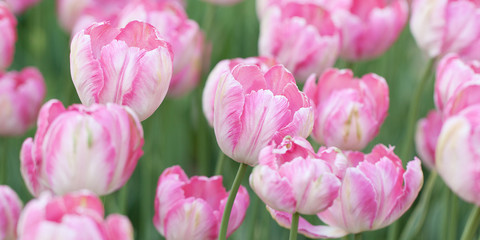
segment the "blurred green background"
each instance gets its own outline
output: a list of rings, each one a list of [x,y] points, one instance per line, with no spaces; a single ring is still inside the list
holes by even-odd
[[[213,130],[208,125],[201,110],[201,97],[205,76],[200,86],[187,96],[176,99],[166,99],[152,117],[142,123],[145,135],[144,155],[140,160],[134,173],[126,186],[121,190],[103,198],[107,214],[117,212],[128,215],[134,226],[136,239],[163,239],[154,227],[152,221],[154,213],[153,204],[158,177],[165,168],[175,165],[181,165],[188,175],[213,175],[219,152]],[[69,35],[60,28],[56,19],[55,0],[42,0],[41,2],[18,17],[18,38],[14,62],[8,70],[20,70],[27,66],[35,66],[39,68],[47,83],[47,96],[45,100],[55,98],[60,100],[67,106],[74,103],[80,103],[71,80],[69,64]],[[356,76],[361,76],[371,71],[386,78],[390,89],[390,105],[389,114],[378,136],[364,151],[368,152],[376,143],[397,146],[397,153],[406,131],[406,117],[414,89],[428,61],[417,48],[407,26],[394,46],[380,58],[371,61],[355,63],[353,69]],[[213,19],[208,38],[212,41],[211,69],[219,60],[240,57],[256,56],[259,31],[259,25],[256,15],[254,0],[248,0],[231,7],[212,6],[199,0],[188,0],[187,11],[190,17],[198,22],[205,29],[206,22]],[[470,206],[452,195],[442,182],[437,179],[425,224],[417,239],[447,239],[451,237],[458,238],[466,221]],[[271,218],[264,205],[249,188],[247,176],[242,183],[249,189],[251,201],[245,220],[241,227],[229,239],[288,239],[288,230],[280,227]],[[7,161],[7,175],[6,184],[11,186],[25,203],[32,197],[27,190],[21,177],[19,169],[19,153],[23,140],[34,135],[36,129],[31,129],[25,136],[1,139],[0,157]],[[425,116],[427,111],[433,107],[433,81],[431,80],[423,93],[420,103],[420,117]],[[228,190],[233,181],[238,165],[235,161],[227,160],[223,167],[224,184]],[[363,233],[363,239],[385,239],[388,229],[383,229],[378,231]],[[458,206],[458,221],[455,221],[448,210],[452,206]],[[408,212],[400,221],[400,230],[408,218]],[[347,64],[339,60],[335,66],[343,68]],[[413,150],[403,162],[413,159]],[[425,182],[429,173],[425,170]],[[445,230],[453,224],[453,230]],[[206,16],[207,11],[213,14]],[[298,239],[305,239],[302,235]]]

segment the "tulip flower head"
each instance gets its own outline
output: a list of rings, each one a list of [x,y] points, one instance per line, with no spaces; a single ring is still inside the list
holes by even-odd
[[[189,92],[199,83],[202,66],[202,58],[204,55],[204,36],[196,22],[189,19],[182,6],[177,2],[150,2],[144,1],[133,2],[125,7],[118,18],[119,27],[124,27],[131,21],[135,20],[148,23],[155,27],[162,38],[171,44],[174,56],[173,65],[173,73],[168,92],[168,96],[181,96]]]
[[[222,176],[216,176],[209,178],[202,176],[195,176],[189,179],[183,170],[178,166],[174,166],[165,170],[160,177],[158,183],[155,201],[155,215],[153,221],[156,228],[167,240],[187,239],[194,240],[213,240],[217,239],[220,223],[228,196],[228,194],[222,184]],[[241,224],[245,216],[246,210],[249,204],[249,197],[245,187],[241,186],[235,199],[228,227],[227,236],[233,233]]]
[[[326,69],[333,66],[338,56],[340,48],[340,37],[339,32],[332,21],[330,13],[318,5],[311,3],[305,3],[289,2],[282,5],[275,5],[270,8],[261,19],[259,46],[259,51],[260,55],[274,58],[294,74],[298,81],[304,82],[311,73],[321,74]]]
[[[10,11],[7,5],[0,1],[0,30],[1,34],[0,43],[0,72],[8,67],[9,67],[12,62],[14,54],[15,48],[15,43],[17,39],[17,32],[16,28],[17,24],[17,21],[15,17]]]
[[[405,171],[402,165],[402,161],[393,153],[393,147],[388,148],[382,145],[376,145],[371,153],[366,155],[360,152],[345,152],[345,158],[336,158],[344,163],[336,163],[344,168],[337,168],[337,176],[341,177],[342,185],[338,196],[331,207],[317,215],[326,225],[314,226],[304,219],[300,219],[299,226],[299,232],[310,238],[339,238],[348,234],[379,229],[387,226],[395,221],[408,210],[416,198],[423,184],[423,176],[419,158],[409,162]],[[281,226],[289,227],[291,223],[291,214],[269,208],[270,213]]]
[[[0,72],[0,135],[9,136],[22,135],[34,124],[46,92],[46,87],[42,74],[35,68],[29,67],[19,72],[8,72],[4,73]]]
[[[104,209],[102,203],[98,197],[87,191],[80,191],[62,196],[54,197],[45,192],[40,197],[29,202],[21,214],[18,226],[18,240],[63,239],[87,239],[110,240],[133,240],[133,229],[131,224],[127,217],[121,215],[113,214],[104,220]]]
[[[476,61],[467,62],[462,60],[456,55],[448,55],[440,61],[438,66],[435,84],[434,98],[437,109],[443,113],[444,117],[447,117],[455,114],[467,107],[474,104],[480,103],[480,95],[478,94],[480,91],[480,62]]]
[[[480,105],[476,104],[466,108],[457,114],[446,119],[441,131],[436,148],[436,167],[439,174],[448,186],[459,196],[465,201],[480,205],[480,187],[478,179],[480,179],[480,152],[479,148],[480,132]]]
[[[0,4],[3,1],[10,7],[15,14],[19,14],[23,12],[34,5],[40,1],[41,0],[0,0]]]
[[[425,165],[432,169],[435,167],[435,152],[439,135],[443,125],[443,119],[440,111],[435,110],[431,110],[428,114],[426,118],[420,119],[417,124],[417,127],[415,139],[416,149],[420,157]]]
[[[478,59],[480,52],[480,3],[476,0],[412,0],[412,14],[410,24],[411,31],[419,47],[424,51],[432,58],[446,55],[448,53],[456,53],[463,58],[471,60]]]
[[[21,172],[25,182],[32,195],[39,196],[41,192],[47,190],[59,195],[83,189],[87,189],[99,195],[106,195],[120,188],[128,180],[136,166],[138,160],[143,153],[142,149],[143,143],[143,130],[135,114],[128,108],[114,104],[101,105],[95,104],[89,107],[82,105],[73,105],[66,109],[59,100],[50,100],[41,108],[37,124],[38,128],[34,139],[28,138],[23,144],[21,151]]]
[[[23,205],[17,194],[8,186],[4,185],[0,185],[0,239],[5,240],[17,240],[17,225],[19,218]]]
[[[249,65],[239,64],[230,71],[223,74],[219,82],[215,96],[214,113],[214,126],[217,142],[224,153],[235,161],[253,166],[258,163],[259,151],[274,141],[279,143],[286,135],[308,137],[313,127],[313,109],[307,96],[298,90],[293,75],[281,65],[276,65],[264,73],[258,65]]]
[[[292,214],[297,212],[301,214],[316,214],[326,209],[332,205],[334,200],[337,198],[340,185],[340,181],[334,174],[330,165],[316,154],[308,141],[300,137],[294,137],[286,136],[280,145],[273,144],[266,147],[260,152],[259,163],[253,170],[250,176],[250,184],[252,188],[263,201],[270,207],[274,209]],[[332,148],[325,151],[335,151]]]
[[[132,21],[122,29],[114,28],[108,23],[97,23],[75,35],[72,41],[70,58],[72,79],[82,103],[89,106],[95,103],[107,103],[111,102],[128,106],[135,111],[142,121],[149,117],[159,106],[166,95],[172,74],[172,63],[173,55],[169,44],[160,38],[158,31],[149,24],[136,21]]]
[[[361,150],[376,136],[387,114],[389,103],[389,90],[385,79],[375,74],[367,74],[360,79],[354,78],[351,70],[347,70],[330,69],[323,74],[316,83],[314,74],[308,79],[305,85],[304,90],[307,95],[315,103],[315,121],[312,136],[316,141],[323,145],[337,147],[343,150]]]
[[[330,9],[336,26],[341,29],[342,41],[342,46],[340,54],[341,58],[351,61],[367,60],[375,58],[383,54],[396,40],[403,29],[408,18],[408,3],[404,0],[351,0],[349,4],[342,4],[340,2],[336,5],[331,4]]]
[[[263,72],[267,72],[270,68],[277,64],[273,58],[259,57],[244,58],[246,59],[239,58],[224,60],[220,61],[212,70],[208,76],[203,92],[202,101],[203,111],[206,118],[211,127],[213,125],[214,111],[214,105],[215,95],[219,81],[224,73],[229,72],[236,66],[239,64],[257,65]]]

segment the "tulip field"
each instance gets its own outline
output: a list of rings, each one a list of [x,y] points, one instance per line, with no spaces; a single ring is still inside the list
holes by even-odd
[[[480,2],[472,0],[0,0],[0,240],[97,239],[101,240],[162,239],[170,240],[359,239],[418,239],[465,240],[480,239]]]

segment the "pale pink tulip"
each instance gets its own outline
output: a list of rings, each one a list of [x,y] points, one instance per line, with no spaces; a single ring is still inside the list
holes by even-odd
[[[315,104],[315,122],[312,137],[318,142],[324,145],[337,147],[346,150],[361,150],[377,135],[382,124],[387,114],[389,103],[389,91],[388,86],[384,78],[374,74],[367,74],[360,79],[354,78],[351,70],[330,69],[323,74],[316,83],[314,74],[308,79],[305,85],[304,90],[307,95]]]
[[[331,12],[334,23],[341,30],[342,38],[342,44],[340,57],[350,61],[368,60],[382,55],[396,40],[403,29],[408,18],[408,3],[404,0],[351,0],[350,5],[346,6],[332,6]]]
[[[30,7],[31,7],[39,2],[41,0],[0,0],[0,2],[5,1],[6,3],[12,10],[15,14],[19,14],[21,13]]]
[[[217,142],[224,153],[235,161],[253,166],[257,164],[259,152],[273,141],[279,144],[286,135],[306,137],[310,135],[313,125],[313,109],[307,96],[298,90],[295,80],[291,73],[280,64],[270,68],[265,74],[259,66],[239,64],[229,72],[223,74],[217,88],[214,107],[214,126]]]
[[[158,231],[168,240],[181,240],[185,239],[194,240],[213,240],[217,238],[221,220],[227,199],[229,194],[222,185],[222,176],[216,176],[209,178],[202,176],[195,176],[189,179],[183,170],[178,166],[167,168],[159,178],[156,194],[155,203],[155,214],[153,222]],[[227,236],[233,233],[241,224],[245,216],[246,210],[249,204],[249,198],[248,193],[245,187],[241,186],[235,199],[230,218],[228,227]]]
[[[336,9],[344,9],[348,8],[351,4],[351,0],[334,0],[336,1],[328,0],[256,0],[257,15],[258,15],[260,19],[265,15],[269,8],[275,5],[280,5],[285,4],[289,2],[306,3],[312,3],[317,5],[322,6],[327,9],[332,11]]]
[[[5,69],[10,66],[12,62],[14,54],[15,48],[15,43],[17,39],[17,31],[16,29],[17,21],[14,15],[9,10],[7,5],[0,1],[0,31],[1,35],[0,40],[0,71]]]
[[[274,209],[292,214],[297,212],[301,214],[316,214],[326,209],[332,205],[334,200],[337,198],[340,185],[340,181],[333,173],[331,166],[317,155],[308,141],[300,137],[294,137],[286,136],[281,144],[273,144],[266,147],[260,152],[259,163],[253,170],[250,176],[250,185],[257,195],[270,207]],[[332,148],[327,151],[334,151]]]
[[[408,163],[406,172],[402,166],[402,162],[393,152],[393,147],[388,148],[382,145],[376,145],[370,154],[365,155],[360,152],[345,152],[346,158],[338,158],[347,162],[340,163],[346,168],[337,168],[337,175],[342,178],[342,184],[339,195],[332,206],[317,216],[328,226],[323,225],[315,226],[300,218],[299,232],[311,238],[338,238],[353,233],[379,229],[388,226],[406,212],[417,196],[423,184],[423,175],[420,160],[416,158]],[[270,213],[281,226],[290,227],[291,223],[291,214],[274,210],[269,208]]]
[[[203,92],[202,101],[203,111],[206,118],[211,127],[213,126],[214,112],[214,103],[216,90],[219,82],[223,74],[232,70],[236,65],[240,64],[257,65],[263,72],[267,72],[271,67],[277,64],[273,58],[259,57],[244,58],[246,59],[239,58],[224,60],[220,61],[212,70],[208,76]]]
[[[340,35],[333,23],[329,12],[317,5],[310,3],[304,3],[290,2],[285,4],[272,6],[261,20],[259,47],[260,55],[274,58],[288,69],[293,72],[298,81],[304,82],[309,75],[313,73],[320,74],[326,69],[333,66],[338,56],[340,48]]]
[[[467,62],[462,61],[457,55],[448,55],[440,61],[437,71],[435,86],[434,98],[437,109],[443,113],[445,117],[455,114],[468,106],[476,103],[480,103],[480,76],[480,62],[477,61]]]
[[[474,203],[480,206],[480,150],[479,146],[480,134],[480,105],[478,104],[467,108],[457,114],[446,119],[441,131],[436,148],[436,167],[439,174],[450,188],[465,201]]]
[[[36,68],[29,67],[19,72],[8,72],[4,73],[0,72],[0,135],[22,135],[34,124],[46,92],[46,88],[44,80],[41,74]]]
[[[71,75],[78,94],[83,104],[88,105],[111,102],[128,106],[134,110],[142,121],[149,117],[159,106],[166,95],[172,74],[172,64],[173,54],[168,43],[161,39],[157,30],[149,24],[133,21],[121,29],[112,27],[109,23],[101,23],[95,24],[77,34],[72,40],[70,60],[71,64]]]
[[[442,113],[436,110],[431,110],[428,114],[426,118],[420,119],[417,124],[417,127],[415,139],[416,149],[421,159],[425,165],[431,169],[435,168],[435,150],[437,145],[438,137],[440,133],[443,123]]]
[[[21,151],[21,173],[28,188],[35,197],[45,190],[49,190],[57,194],[63,194],[82,189],[87,189],[99,195],[106,195],[120,188],[128,180],[136,166],[138,160],[143,153],[142,149],[143,143],[143,130],[135,114],[128,108],[114,104],[101,105],[95,104],[89,107],[82,105],[72,105],[67,109],[57,100],[50,100],[41,108],[37,124],[38,128],[34,139],[28,138],[23,144]]]
[[[196,22],[189,19],[183,8],[179,3],[175,2],[154,3],[145,0],[141,1],[133,2],[125,7],[118,18],[119,23],[119,27],[124,27],[131,21],[137,20],[151,24],[156,28],[163,39],[171,44],[174,56],[173,67],[173,73],[168,92],[169,96],[177,97],[184,95],[192,90],[200,81],[204,51],[204,36]]]
[[[18,226],[18,240],[45,240],[43,239],[56,240],[64,239],[75,240],[91,239],[102,240],[133,240],[133,229],[131,224],[127,217],[120,215],[112,214],[104,221],[104,209],[102,203],[98,197],[87,191],[80,191],[59,197],[53,197],[47,193],[43,193],[40,197],[29,202],[21,214]]]
[[[4,185],[0,185],[0,239],[5,240],[17,240],[17,234],[16,232],[17,224],[23,205],[17,194],[8,186]]]
[[[448,53],[458,53],[462,58],[471,59],[479,59],[480,49],[480,2],[476,0],[413,0],[412,5],[412,15],[410,23],[411,31],[419,47],[428,54],[430,58],[442,56]]]

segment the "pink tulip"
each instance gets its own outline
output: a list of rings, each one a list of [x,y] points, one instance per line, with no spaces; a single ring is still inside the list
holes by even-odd
[[[313,126],[313,109],[307,96],[298,90],[293,75],[280,64],[270,68],[265,74],[259,66],[239,64],[229,72],[224,74],[220,80],[216,91],[214,109],[214,126],[217,142],[224,153],[235,161],[253,166],[257,164],[260,150],[268,145],[273,141],[280,143],[285,135],[309,137]]]
[[[443,123],[441,112],[435,110],[431,110],[428,114],[426,118],[420,119],[417,124],[417,127],[415,139],[416,149],[424,164],[431,169],[435,168],[435,150],[437,145],[438,137],[440,133]]]
[[[281,144],[277,145],[273,144],[266,147],[260,152],[259,163],[253,170],[250,176],[250,185],[257,195],[269,206],[274,209],[292,214],[297,212],[301,214],[316,214],[326,209],[331,206],[338,195],[340,184],[339,179],[333,174],[331,166],[317,155],[308,141],[300,137],[294,137],[286,136]],[[332,148],[327,151],[334,151]]]
[[[0,43],[0,71],[6,69],[12,62],[14,54],[15,48],[15,43],[17,39],[17,32],[16,28],[17,22],[15,17],[10,11],[7,5],[0,1],[0,30],[1,34]]]
[[[368,60],[382,55],[396,40],[403,29],[408,18],[408,3],[404,0],[351,0],[350,4],[347,8],[335,6],[331,9],[333,18],[336,26],[341,29],[342,39],[342,45],[340,57],[350,61]]]
[[[423,184],[423,175],[420,164],[420,160],[416,158],[408,163],[406,172],[402,166],[402,162],[393,152],[393,147],[388,148],[382,145],[376,145],[370,154],[365,155],[360,152],[345,152],[347,158],[337,158],[347,162],[340,163],[346,168],[337,168],[337,175],[342,178],[342,184],[339,195],[332,206],[317,216],[327,225],[315,226],[300,218],[299,232],[311,238],[339,238],[351,233],[356,233],[383,228],[395,221],[411,206],[418,194]],[[291,221],[291,214],[270,209],[269,210],[274,218],[281,226],[290,227]]]
[[[155,214],[153,222],[158,231],[168,240],[182,239],[197,240],[212,240],[217,239],[218,232],[225,205],[229,194],[222,185],[222,176],[216,176],[209,178],[202,176],[195,176],[189,179],[183,170],[178,166],[174,166],[165,170],[160,177],[158,183],[155,201]],[[241,224],[245,216],[246,210],[249,204],[249,198],[247,190],[241,186],[235,199],[232,212],[229,223],[227,236],[233,233]]]
[[[38,128],[34,139],[28,138],[23,144],[21,151],[21,173],[28,188],[35,197],[45,190],[49,190],[57,194],[63,194],[82,189],[87,189],[99,195],[106,195],[120,188],[130,177],[140,157],[143,153],[142,149],[143,143],[143,131],[137,117],[130,109],[114,104],[101,105],[95,104],[89,107],[82,105],[72,105],[67,109],[57,100],[50,100],[41,109],[37,123]]]
[[[468,106],[476,103],[480,103],[480,97],[478,93],[480,92],[480,62],[474,61],[468,63],[463,61],[457,55],[448,55],[441,60],[437,69],[437,73],[435,85],[435,92],[434,97],[437,108],[447,117],[456,114]]]
[[[154,27],[146,23],[134,21],[127,24],[125,28],[120,29],[112,27],[109,23],[98,23],[78,33],[72,40],[70,59],[72,78],[78,94],[82,103],[89,106],[95,103],[103,103],[112,102],[131,107],[138,115],[142,121],[149,117],[159,106],[166,95],[172,74],[172,62],[173,54],[168,43],[162,40]]]
[[[318,142],[324,145],[337,147],[346,150],[361,150],[376,136],[387,114],[389,103],[389,91],[388,86],[384,78],[374,74],[367,74],[360,79],[354,78],[351,70],[329,69],[319,79],[317,85],[315,82],[315,76],[311,76],[307,81],[305,85],[304,90],[307,95],[316,104],[315,115],[315,122],[312,137]]]
[[[352,4],[352,0],[334,0],[336,1],[328,0],[256,0],[257,16],[258,14],[259,19],[261,19],[265,14],[268,10],[270,8],[275,5],[280,5],[285,4],[290,2],[305,3],[310,3],[318,5],[323,7],[331,11],[338,9],[346,9]]]
[[[53,197],[47,193],[43,193],[40,197],[29,202],[26,206],[20,217],[18,228],[19,240],[66,239],[77,240],[86,239],[109,240],[133,240],[133,229],[130,222],[127,217],[120,215],[112,214],[104,221],[104,209],[102,203],[99,198],[87,191],[81,191],[58,197]]]
[[[436,167],[439,174],[450,188],[465,201],[474,203],[480,206],[480,181],[480,150],[478,146],[480,135],[480,105],[478,104],[469,107],[457,114],[446,119],[439,136],[436,151]]]
[[[191,91],[200,81],[204,51],[204,36],[196,22],[189,19],[182,6],[176,2],[153,3],[143,0],[144,1],[133,2],[125,7],[121,13],[118,20],[120,27],[124,27],[131,21],[137,20],[151,24],[157,29],[161,37],[171,44],[174,55],[173,68],[173,73],[168,92],[169,96],[181,96]]]
[[[10,72],[4,73],[0,72],[0,135],[22,135],[34,124],[45,95],[46,88],[44,80],[41,74],[36,68],[29,67],[19,72]]]
[[[334,25],[331,19],[330,13],[317,5],[309,3],[304,3],[290,2],[285,4],[272,6],[265,14],[261,21],[259,48],[260,55],[275,58],[288,69],[293,72],[298,81],[304,82],[309,75],[313,73],[320,74],[326,69],[333,66],[338,56],[340,45],[340,38],[338,30]]]
[[[410,23],[411,31],[419,47],[426,52],[431,58],[444,55],[448,53],[456,53],[467,59],[478,59],[480,52],[480,3],[476,0],[414,0],[412,3],[412,15]]]
[[[208,122],[213,127],[214,109],[214,103],[216,90],[219,82],[222,77],[226,72],[230,72],[236,65],[241,64],[256,65],[265,73],[272,67],[277,64],[273,58],[259,57],[244,58],[246,59],[239,58],[224,60],[220,61],[212,70],[208,76],[203,92],[202,102],[203,104],[203,111]]]
[[[41,0],[4,0],[6,3],[12,10],[15,14],[19,14],[23,12],[30,7],[38,3]]]
[[[17,224],[23,204],[15,192],[8,186],[4,185],[0,185],[0,239],[5,240],[16,240],[17,238],[16,227],[17,229]]]

